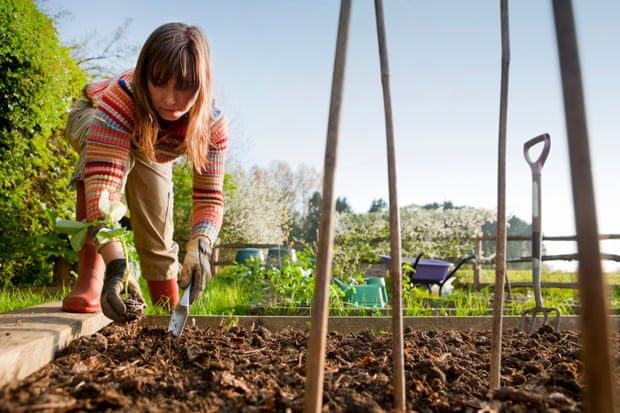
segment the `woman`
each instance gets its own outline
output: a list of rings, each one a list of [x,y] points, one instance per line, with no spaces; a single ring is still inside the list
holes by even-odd
[[[179,23],[169,23],[161,26],[152,33],[142,48],[135,69],[112,79],[87,85],[82,96],[70,113],[65,134],[80,155],[72,180],[77,188],[76,220],[87,219],[93,226],[91,235],[79,255],[77,280],[71,292],[63,301],[63,310],[70,312],[97,312],[101,308],[106,316],[116,321],[125,321],[126,307],[120,297],[127,271],[123,249],[118,241],[105,242],[97,241],[96,232],[102,228],[96,223],[104,217],[98,207],[100,194],[107,189],[111,201],[120,200],[124,194],[130,213],[130,221],[143,275],[147,282],[152,302],[172,308],[178,301],[177,275],[179,271],[178,246],[173,239],[173,202],[172,161],[184,155],[193,166],[192,227],[178,285],[183,288],[193,281],[190,303],[201,295],[210,276],[209,259],[222,222],[224,159],[228,139],[224,116],[212,97],[209,47],[205,37],[197,27]],[[130,277],[129,292],[142,300],[137,282]]]

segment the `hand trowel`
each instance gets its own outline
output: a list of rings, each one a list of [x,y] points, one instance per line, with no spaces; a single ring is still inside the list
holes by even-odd
[[[181,335],[187,320],[189,316],[189,299],[192,286],[192,281],[190,281],[183,293],[183,294],[179,302],[175,307],[172,313],[168,329],[168,331],[173,333],[177,337]]]

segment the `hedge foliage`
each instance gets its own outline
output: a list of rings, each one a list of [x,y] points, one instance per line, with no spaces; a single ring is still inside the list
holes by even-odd
[[[86,76],[70,56],[68,48],[61,46],[51,19],[39,11],[33,0],[0,0],[0,218],[0,286],[45,284],[51,280],[51,265],[49,258],[37,253],[37,246],[34,238],[51,230],[45,209],[53,210],[69,218],[73,216],[75,194],[67,186],[77,156],[61,135],[68,110],[86,80]]]

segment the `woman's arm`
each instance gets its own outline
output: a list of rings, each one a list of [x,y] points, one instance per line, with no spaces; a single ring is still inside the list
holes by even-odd
[[[199,174],[194,168],[193,177],[192,208],[193,213],[191,239],[199,237],[205,237],[209,239],[212,246],[216,239],[222,224],[224,207],[223,194],[225,154],[228,146],[228,136],[225,118],[221,113],[211,129],[211,144],[209,148],[207,163]]]
[[[120,80],[111,84],[109,88],[103,95],[97,108],[87,136],[86,149],[85,183],[87,207],[87,217],[90,222],[103,218],[102,214],[98,207],[99,197],[104,189],[108,190],[111,201],[121,200],[122,196],[121,191],[130,151],[135,112],[128,83],[124,80]]]

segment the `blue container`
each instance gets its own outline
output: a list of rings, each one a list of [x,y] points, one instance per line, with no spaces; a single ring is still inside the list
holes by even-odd
[[[262,254],[260,250],[256,248],[245,248],[237,251],[235,261],[241,264],[247,264],[250,258],[256,258],[259,262],[263,263],[263,258]]]
[[[296,253],[294,249],[284,248],[269,248],[267,254],[266,265],[269,269],[269,267],[274,267],[280,269],[282,264],[284,260],[288,260],[293,263],[297,261],[296,258]]]

